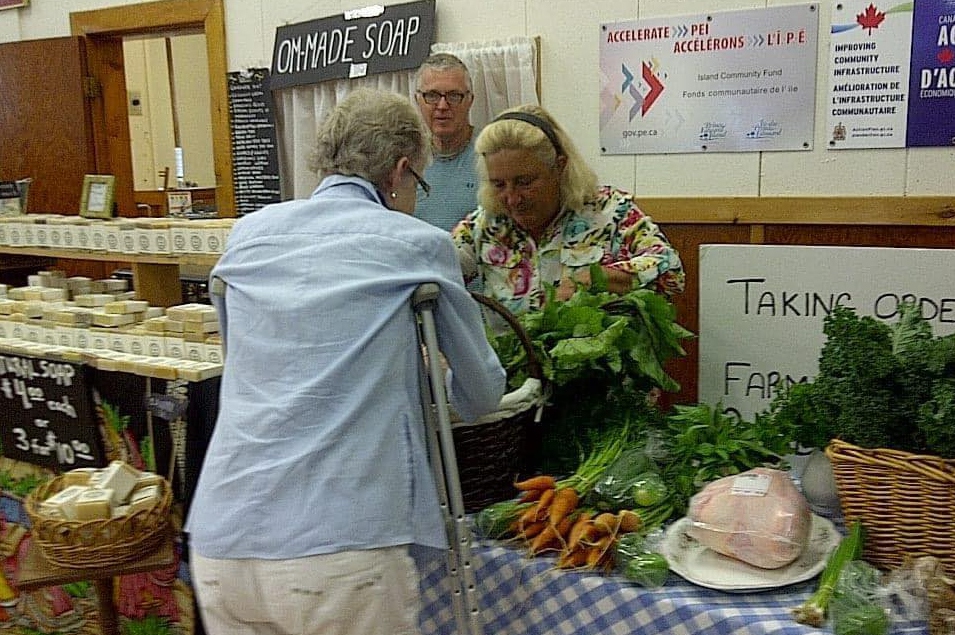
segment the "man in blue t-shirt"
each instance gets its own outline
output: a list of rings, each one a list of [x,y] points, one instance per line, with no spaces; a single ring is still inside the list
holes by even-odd
[[[474,130],[469,120],[469,112],[474,99],[470,74],[465,64],[455,56],[444,52],[430,56],[423,62],[416,75],[416,100],[422,116],[432,135],[433,162],[425,171],[424,178],[431,186],[430,197],[419,196],[415,211],[415,216],[447,231],[451,230],[458,221],[477,207],[476,196],[477,182],[473,142]]]

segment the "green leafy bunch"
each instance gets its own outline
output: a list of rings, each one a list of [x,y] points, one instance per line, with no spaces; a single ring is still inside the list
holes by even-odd
[[[635,289],[620,295],[606,291],[606,276],[599,267],[591,267],[591,287],[580,285],[567,301],[557,300],[555,286],[546,285],[546,302],[542,308],[519,315],[517,319],[529,337],[550,391],[549,412],[543,425],[542,468],[558,474],[572,471],[581,457],[591,450],[593,433],[634,418],[641,419],[651,416],[646,403],[648,392],[655,387],[674,393],[681,388],[666,372],[664,366],[668,360],[686,355],[680,341],[694,335],[677,323],[675,308],[666,297],[647,289]],[[513,329],[489,337],[507,373],[511,388],[519,387],[528,376],[528,354]]]
[[[647,289],[634,289],[620,296],[606,291],[606,275],[598,266],[590,272],[595,283],[590,287],[580,286],[567,301],[558,301],[554,285],[545,285],[546,302],[540,310],[526,312],[517,319],[531,339],[542,366],[545,379],[554,386],[563,386],[580,379],[611,377],[618,383],[624,380],[635,382],[645,390],[655,386],[671,392],[679,391],[680,386],[663,370],[666,360],[686,355],[680,340],[692,337],[692,333],[676,323],[676,309],[664,296]],[[492,337],[492,342],[506,370],[512,387],[520,386],[526,378],[527,355],[515,333],[510,332]]]
[[[760,417],[751,422],[723,412],[722,405],[695,404],[691,405],[675,405],[666,418],[659,435],[661,442],[657,461],[667,486],[672,494],[677,514],[685,511],[690,498],[707,483],[728,476],[741,473],[756,467],[780,465],[783,456],[791,451],[791,441],[785,429],[780,429],[770,420]]]
[[[866,448],[886,448],[955,458],[955,335],[936,338],[917,304],[902,303],[897,323],[889,324],[868,316],[859,316],[852,308],[839,306],[824,318],[823,330],[827,339],[820,353],[818,374],[811,382],[794,385],[774,399],[769,412],[780,426],[789,426],[795,438],[806,447],[824,447],[830,439],[837,438]]]

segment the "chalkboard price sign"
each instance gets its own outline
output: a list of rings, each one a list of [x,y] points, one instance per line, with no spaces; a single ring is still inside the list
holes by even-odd
[[[99,429],[94,416],[85,365],[60,360],[28,356],[0,351],[0,409],[5,413],[0,423],[0,439],[4,456],[58,470],[66,470],[82,467],[102,467],[103,461]]]
[[[246,71],[228,73],[229,101],[233,158],[233,177],[235,185],[235,209],[237,217],[253,212],[268,204],[280,202],[281,194],[275,121],[271,95],[266,88],[268,81],[268,69],[250,69]]]

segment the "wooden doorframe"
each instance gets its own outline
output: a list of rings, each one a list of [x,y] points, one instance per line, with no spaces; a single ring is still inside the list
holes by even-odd
[[[235,213],[230,120],[229,115],[223,0],[161,0],[152,2],[70,13],[71,34],[85,38],[89,72],[96,80],[90,93],[93,118],[93,132],[98,172],[115,175],[117,182],[116,201],[121,216],[138,216],[135,204],[122,42],[124,36],[166,33],[185,30],[205,33],[209,71],[213,153],[216,179],[216,203],[219,216],[232,217]]]

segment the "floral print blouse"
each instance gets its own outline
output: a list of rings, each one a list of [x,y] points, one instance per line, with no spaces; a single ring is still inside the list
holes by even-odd
[[[541,306],[545,298],[543,283],[558,284],[562,277],[595,262],[633,274],[635,287],[647,287],[669,295],[683,291],[685,277],[680,257],[654,222],[638,208],[631,193],[605,186],[597,189],[595,197],[579,210],[564,210],[554,220],[539,243],[506,216],[488,214],[480,207],[466,216],[453,230],[453,239],[464,260],[477,262],[477,277],[483,285],[483,293],[497,300],[513,313],[519,314]]]

